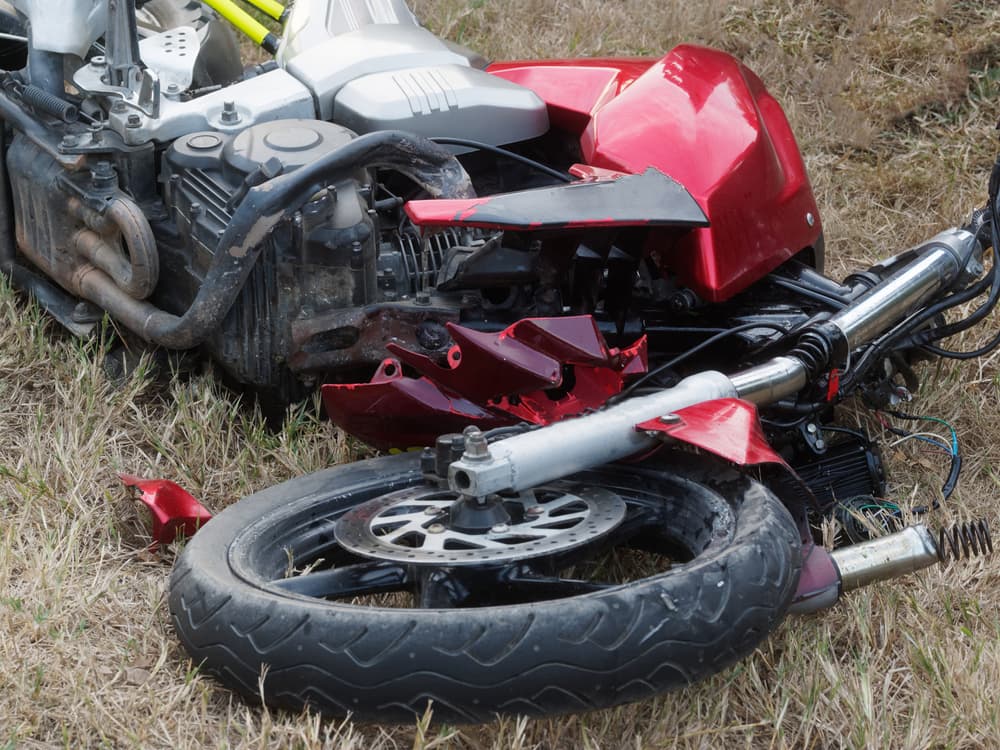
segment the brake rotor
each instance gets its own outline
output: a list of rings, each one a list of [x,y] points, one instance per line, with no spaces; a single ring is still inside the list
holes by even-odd
[[[336,542],[349,551],[362,556],[410,564],[471,565],[486,562],[506,562],[549,555],[586,544],[616,528],[625,517],[626,504],[616,493],[601,488],[573,488],[572,492],[556,487],[545,487],[498,497],[511,518],[509,523],[499,523],[482,532],[459,530],[450,525],[453,506],[463,501],[457,493],[432,487],[415,487],[388,494],[357,506],[340,517],[335,528]]]

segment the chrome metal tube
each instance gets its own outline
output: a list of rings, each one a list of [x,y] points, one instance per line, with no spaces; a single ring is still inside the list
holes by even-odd
[[[772,403],[797,392],[807,385],[807,371],[802,362],[794,357],[779,356],[760,365],[748,369],[734,375],[730,378],[739,398],[758,405]]]
[[[924,525],[909,526],[899,532],[836,550],[831,555],[840,575],[842,590],[846,592],[874,582],[889,579],[931,566],[939,561],[936,544],[932,535]]]
[[[564,421],[498,441],[489,446],[489,455],[484,457],[464,456],[449,467],[449,482],[452,488],[467,495],[482,496],[508,489],[517,490],[528,489],[591,467],[611,462],[652,449],[659,443],[659,437],[651,437],[636,429],[637,424],[699,402],[737,395],[729,378],[719,372],[705,371],[685,379],[674,387],[655,394],[630,399],[594,414]]]
[[[955,279],[962,269],[962,262],[974,248],[975,236],[965,230],[950,229],[940,233],[923,245],[925,251],[917,260],[906,266],[830,319],[842,332],[850,350],[866,343],[901,319],[915,307]]]

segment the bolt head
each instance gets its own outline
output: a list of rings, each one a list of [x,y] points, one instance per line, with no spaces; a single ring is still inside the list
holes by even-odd
[[[668,414],[658,418],[658,421],[663,424],[671,425],[681,423],[681,417],[676,414]]]
[[[169,83],[166,88],[168,93],[176,93],[180,91],[180,86],[176,83]]]
[[[433,534],[439,534],[445,532],[445,525],[438,523],[428,525],[427,532]]]
[[[114,113],[124,113],[128,108],[124,101],[119,100],[114,102],[111,107],[111,111]]]
[[[498,523],[491,528],[491,532],[497,534],[503,534],[509,532],[509,525],[505,523]]]
[[[529,516],[541,516],[544,512],[544,508],[541,506],[531,506],[525,509],[525,514]]]
[[[805,216],[807,225],[811,227],[815,225],[816,221],[815,216],[811,212],[807,212],[806,217]]]
[[[141,123],[141,117],[137,114],[130,114],[127,119],[127,127],[132,129],[140,127]]]
[[[806,427],[807,432],[810,434],[815,434],[817,431],[817,426],[813,423],[809,423]]]
[[[441,513],[441,508],[436,506],[432,506],[425,509],[424,514],[430,516],[435,516]]]

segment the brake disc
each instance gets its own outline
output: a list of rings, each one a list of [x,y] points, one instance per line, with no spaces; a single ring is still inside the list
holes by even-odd
[[[470,565],[486,562],[506,562],[549,555],[586,544],[616,528],[625,517],[626,504],[616,493],[601,488],[575,488],[571,491],[554,487],[544,487],[494,498],[494,502],[501,502],[510,518],[509,522],[498,523],[481,532],[456,529],[450,524],[456,503],[466,502],[458,494],[437,488],[415,487],[388,494],[355,507],[338,519],[335,531],[337,541],[343,548],[362,556],[411,564]]]

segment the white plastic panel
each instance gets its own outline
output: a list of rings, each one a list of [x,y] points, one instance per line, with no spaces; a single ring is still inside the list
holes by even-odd
[[[322,119],[333,119],[333,100],[342,87],[353,80],[370,74],[421,67],[451,65],[467,67],[469,63],[467,58],[455,52],[430,32],[418,26],[379,24],[366,26],[358,30],[330,38],[286,61],[285,69],[314,93]]]
[[[94,41],[104,33],[106,22],[105,0],[12,0],[13,6],[30,20],[32,43],[36,49],[50,52],[74,54],[83,58]]]
[[[333,120],[359,133],[388,129],[400,129],[431,137],[436,136],[475,139],[495,146],[539,137],[549,129],[546,106],[534,92],[480,70],[456,65],[443,66],[411,68],[367,75],[353,80],[341,88],[334,101]]]
[[[323,43],[333,37],[359,30],[363,27],[376,24],[417,26],[421,25],[403,0],[296,0],[285,26],[282,43],[277,58],[282,64],[311,48]]]

